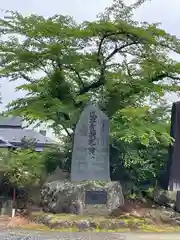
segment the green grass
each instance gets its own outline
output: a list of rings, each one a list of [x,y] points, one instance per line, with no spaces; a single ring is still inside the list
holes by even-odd
[[[93,232],[128,232],[132,231],[141,232],[180,232],[180,227],[175,227],[167,225],[156,225],[152,223],[148,223],[148,219],[135,217],[131,216],[121,216],[117,218],[108,217],[102,216],[88,216],[84,215],[82,216],[78,215],[64,214],[48,214],[41,212],[34,212],[36,213],[32,213],[32,217],[35,221],[45,216],[51,216],[52,218],[50,222],[52,224],[57,222],[58,221],[69,221],[73,223],[76,221],[84,220],[88,220],[92,221],[95,225],[95,227],[94,228],[82,230],[82,231]],[[65,228],[64,227],[60,228],[51,228],[43,224],[39,224],[34,223],[21,226],[21,230],[22,229],[53,232],[77,232],[81,231],[80,229],[74,226]],[[112,229],[100,229],[98,225],[102,222],[106,222],[108,223],[115,222],[122,221],[123,223],[122,228]]]
[[[84,231],[89,232],[134,232],[132,231],[138,232],[157,233],[171,233],[180,232],[180,228],[159,226],[158,227],[152,226],[142,226],[141,228],[135,229],[127,228],[109,229],[91,229],[83,230],[84,233]],[[81,231],[77,228],[65,228],[55,229],[51,229],[44,225],[38,224],[36,225],[32,224],[34,225],[28,224],[30,225],[26,225],[19,227],[19,229],[30,230],[40,231],[47,232],[79,232]]]

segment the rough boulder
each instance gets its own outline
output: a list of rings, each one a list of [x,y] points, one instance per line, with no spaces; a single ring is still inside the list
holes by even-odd
[[[46,183],[43,187],[41,193],[41,203],[44,211],[54,213],[69,213],[82,214],[86,208],[85,199],[85,191],[100,191],[105,190],[107,193],[107,202],[106,207],[108,212],[112,212],[111,211],[124,203],[124,199],[121,186],[119,182],[97,182],[93,181],[93,182],[86,181],[82,182],[60,181],[52,181],[54,182]]]

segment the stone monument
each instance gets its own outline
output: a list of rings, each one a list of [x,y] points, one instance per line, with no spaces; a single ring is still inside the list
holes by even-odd
[[[180,212],[180,173],[179,175],[180,167],[180,101],[173,103],[171,113],[171,129],[170,134],[173,139],[174,139],[174,143],[169,146],[169,157],[166,172],[165,172],[163,181],[162,185],[165,189],[170,191],[172,192],[176,192],[176,200],[175,207],[176,211]]]
[[[110,181],[109,150],[109,120],[107,116],[96,106],[92,105],[88,105],[84,110],[81,115],[79,120],[76,126],[74,137],[73,152],[72,156],[71,173],[71,181]]]
[[[56,213],[67,212],[79,214],[99,214],[101,215],[108,214],[115,209],[124,203],[124,199],[121,186],[119,182],[112,182],[110,179],[109,146],[109,119],[97,106],[89,104],[91,105],[86,106],[80,117],[75,129],[74,136],[72,157],[71,166],[70,180],[66,181],[54,181],[45,185],[42,190],[41,197],[44,210],[47,211]]]
[[[179,175],[180,167],[180,157],[179,159],[180,153],[180,102],[176,102],[174,103],[173,104],[171,114],[171,130],[170,134],[173,139],[174,139],[174,143],[173,144],[169,146],[169,157],[167,167],[167,171],[166,171],[163,184],[162,184],[164,188],[171,191],[175,191],[180,190],[180,173]]]

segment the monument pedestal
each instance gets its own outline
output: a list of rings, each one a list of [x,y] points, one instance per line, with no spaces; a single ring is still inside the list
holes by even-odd
[[[124,203],[124,199],[121,186],[119,182],[111,182],[89,181],[74,182],[68,181],[53,181],[55,182],[47,183],[43,188],[41,194],[41,200],[44,211],[54,213],[68,213],[90,215],[107,215],[113,210]]]

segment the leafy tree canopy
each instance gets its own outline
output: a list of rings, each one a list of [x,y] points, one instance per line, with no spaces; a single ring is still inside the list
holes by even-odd
[[[82,109],[89,101],[98,103],[103,110],[107,113],[111,121],[111,132],[112,142],[118,149],[118,144],[134,144],[137,153],[139,144],[151,147],[151,143],[167,145],[171,140],[169,135],[168,108],[164,97],[167,92],[179,92],[179,83],[180,63],[169,56],[173,53],[180,54],[180,39],[164,31],[157,23],[151,24],[132,20],[134,11],[143,4],[145,0],[139,0],[128,7],[120,0],[114,0],[112,6],[108,8],[93,21],[85,21],[78,24],[72,17],[59,15],[48,18],[36,15],[24,16],[17,12],[6,12],[6,16],[0,19],[0,33],[1,37],[0,48],[0,76],[12,81],[24,80],[24,84],[18,85],[17,90],[26,90],[26,96],[11,102],[8,106],[8,114],[19,115],[23,116],[26,121],[52,122],[52,127],[57,131],[64,129],[70,137],[76,121]]]

